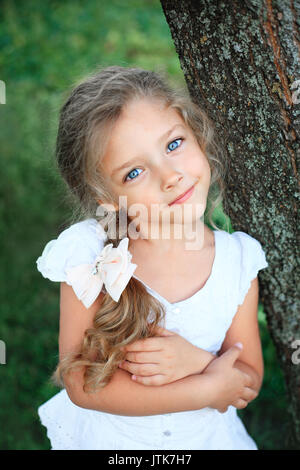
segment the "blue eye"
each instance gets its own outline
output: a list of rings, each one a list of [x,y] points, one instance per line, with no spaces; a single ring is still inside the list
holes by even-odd
[[[173,146],[173,148],[169,149],[172,151],[179,147],[180,146],[176,144],[174,148],[174,144],[174,143],[180,141],[184,140],[181,138],[179,138],[171,142],[168,146],[168,148],[171,146]]]
[[[131,181],[137,178],[135,177],[139,175],[139,173],[137,173],[137,171],[142,169],[139,169],[135,168],[131,170],[124,179],[124,183],[125,182]],[[175,145],[173,144],[179,142],[177,141],[182,141],[185,139],[181,138],[179,138],[174,140],[168,144],[168,149],[171,151],[173,151],[177,149],[180,145],[176,144]],[[131,174],[133,174],[133,178],[130,177]],[[169,149],[170,146],[174,147],[173,148]],[[129,176],[129,180],[127,179]]]
[[[137,170],[138,169],[134,169],[130,171],[126,177],[125,176],[124,182],[129,181],[127,179],[132,173],[135,174],[135,173]],[[136,178],[132,178],[130,179],[134,179]]]

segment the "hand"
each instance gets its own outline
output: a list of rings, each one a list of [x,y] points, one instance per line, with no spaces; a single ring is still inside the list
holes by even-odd
[[[125,361],[119,367],[133,374],[132,378],[136,377],[136,381],[145,385],[161,385],[173,382],[187,376],[201,372],[215,357],[210,353],[195,346],[181,336],[164,328],[158,327],[155,330],[158,335],[150,338],[145,338],[134,342],[124,347],[122,351],[126,351]]]
[[[259,394],[253,387],[253,380],[250,375],[235,367],[234,364],[241,352],[240,348],[234,345],[219,357],[210,363],[203,373],[205,375],[210,376],[213,383],[210,407],[217,409],[221,413],[227,411],[227,407],[231,405],[239,409],[245,408],[248,404],[248,402],[254,399]]]

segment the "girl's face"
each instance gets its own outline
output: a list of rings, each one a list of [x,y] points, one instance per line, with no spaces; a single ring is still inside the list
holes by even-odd
[[[117,199],[121,196],[126,196],[127,212],[131,205],[138,203],[146,208],[147,222],[154,222],[154,217],[151,213],[151,204],[160,205],[160,216],[167,211],[172,212],[183,208],[186,204],[202,207],[201,217],[205,210],[211,175],[210,167],[207,158],[200,148],[194,134],[175,109],[167,108],[165,104],[158,100],[140,99],[131,102],[123,109],[120,117],[114,126],[101,166],[108,179],[110,189]],[[195,186],[192,194],[183,204],[168,205],[192,187]],[[138,211],[134,217],[128,212],[129,220],[137,217],[141,220],[146,218]],[[192,218],[196,217],[194,208],[192,210]]]

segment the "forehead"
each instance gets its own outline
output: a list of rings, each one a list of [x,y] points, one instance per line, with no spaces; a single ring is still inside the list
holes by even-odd
[[[165,122],[184,122],[178,111],[171,107],[161,100],[157,99],[143,98],[144,99],[138,98],[137,99],[130,101],[123,109],[116,126],[118,130],[122,130],[123,127],[136,126],[146,131],[149,125],[155,128],[157,124],[161,125]]]
[[[127,104],[123,109],[111,132],[102,161],[103,168],[110,164],[114,160],[121,160],[121,154],[126,153],[127,155],[136,150],[141,149],[151,142],[152,144],[157,142],[159,138],[175,125],[179,124],[187,129],[187,126],[177,110],[168,106],[163,102],[157,99],[137,99]]]

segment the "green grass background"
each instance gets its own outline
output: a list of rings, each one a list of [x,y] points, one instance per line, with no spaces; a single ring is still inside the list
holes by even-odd
[[[165,69],[174,83],[184,84],[184,78],[168,27],[159,1],[110,0],[66,1],[35,0],[17,1],[0,1],[0,79],[6,83],[6,105],[0,105],[1,168],[0,176],[1,294],[0,338],[6,345],[6,364],[0,365],[0,449],[50,449],[45,429],[39,422],[36,408],[59,390],[47,382],[58,359],[59,284],[44,279],[36,268],[36,260],[49,240],[57,237],[70,213],[70,208],[64,198],[64,187],[56,172],[53,158],[59,108],[70,87],[83,76],[99,66],[116,64],[149,68],[159,67]],[[259,305],[259,321],[265,365],[265,374],[261,393],[246,409],[237,411],[260,449],[287,449],[288,424],[285,385],[268,331],[263,310]],[[214,220],[223,225],[227,220],[220,206],[214,213]]]

